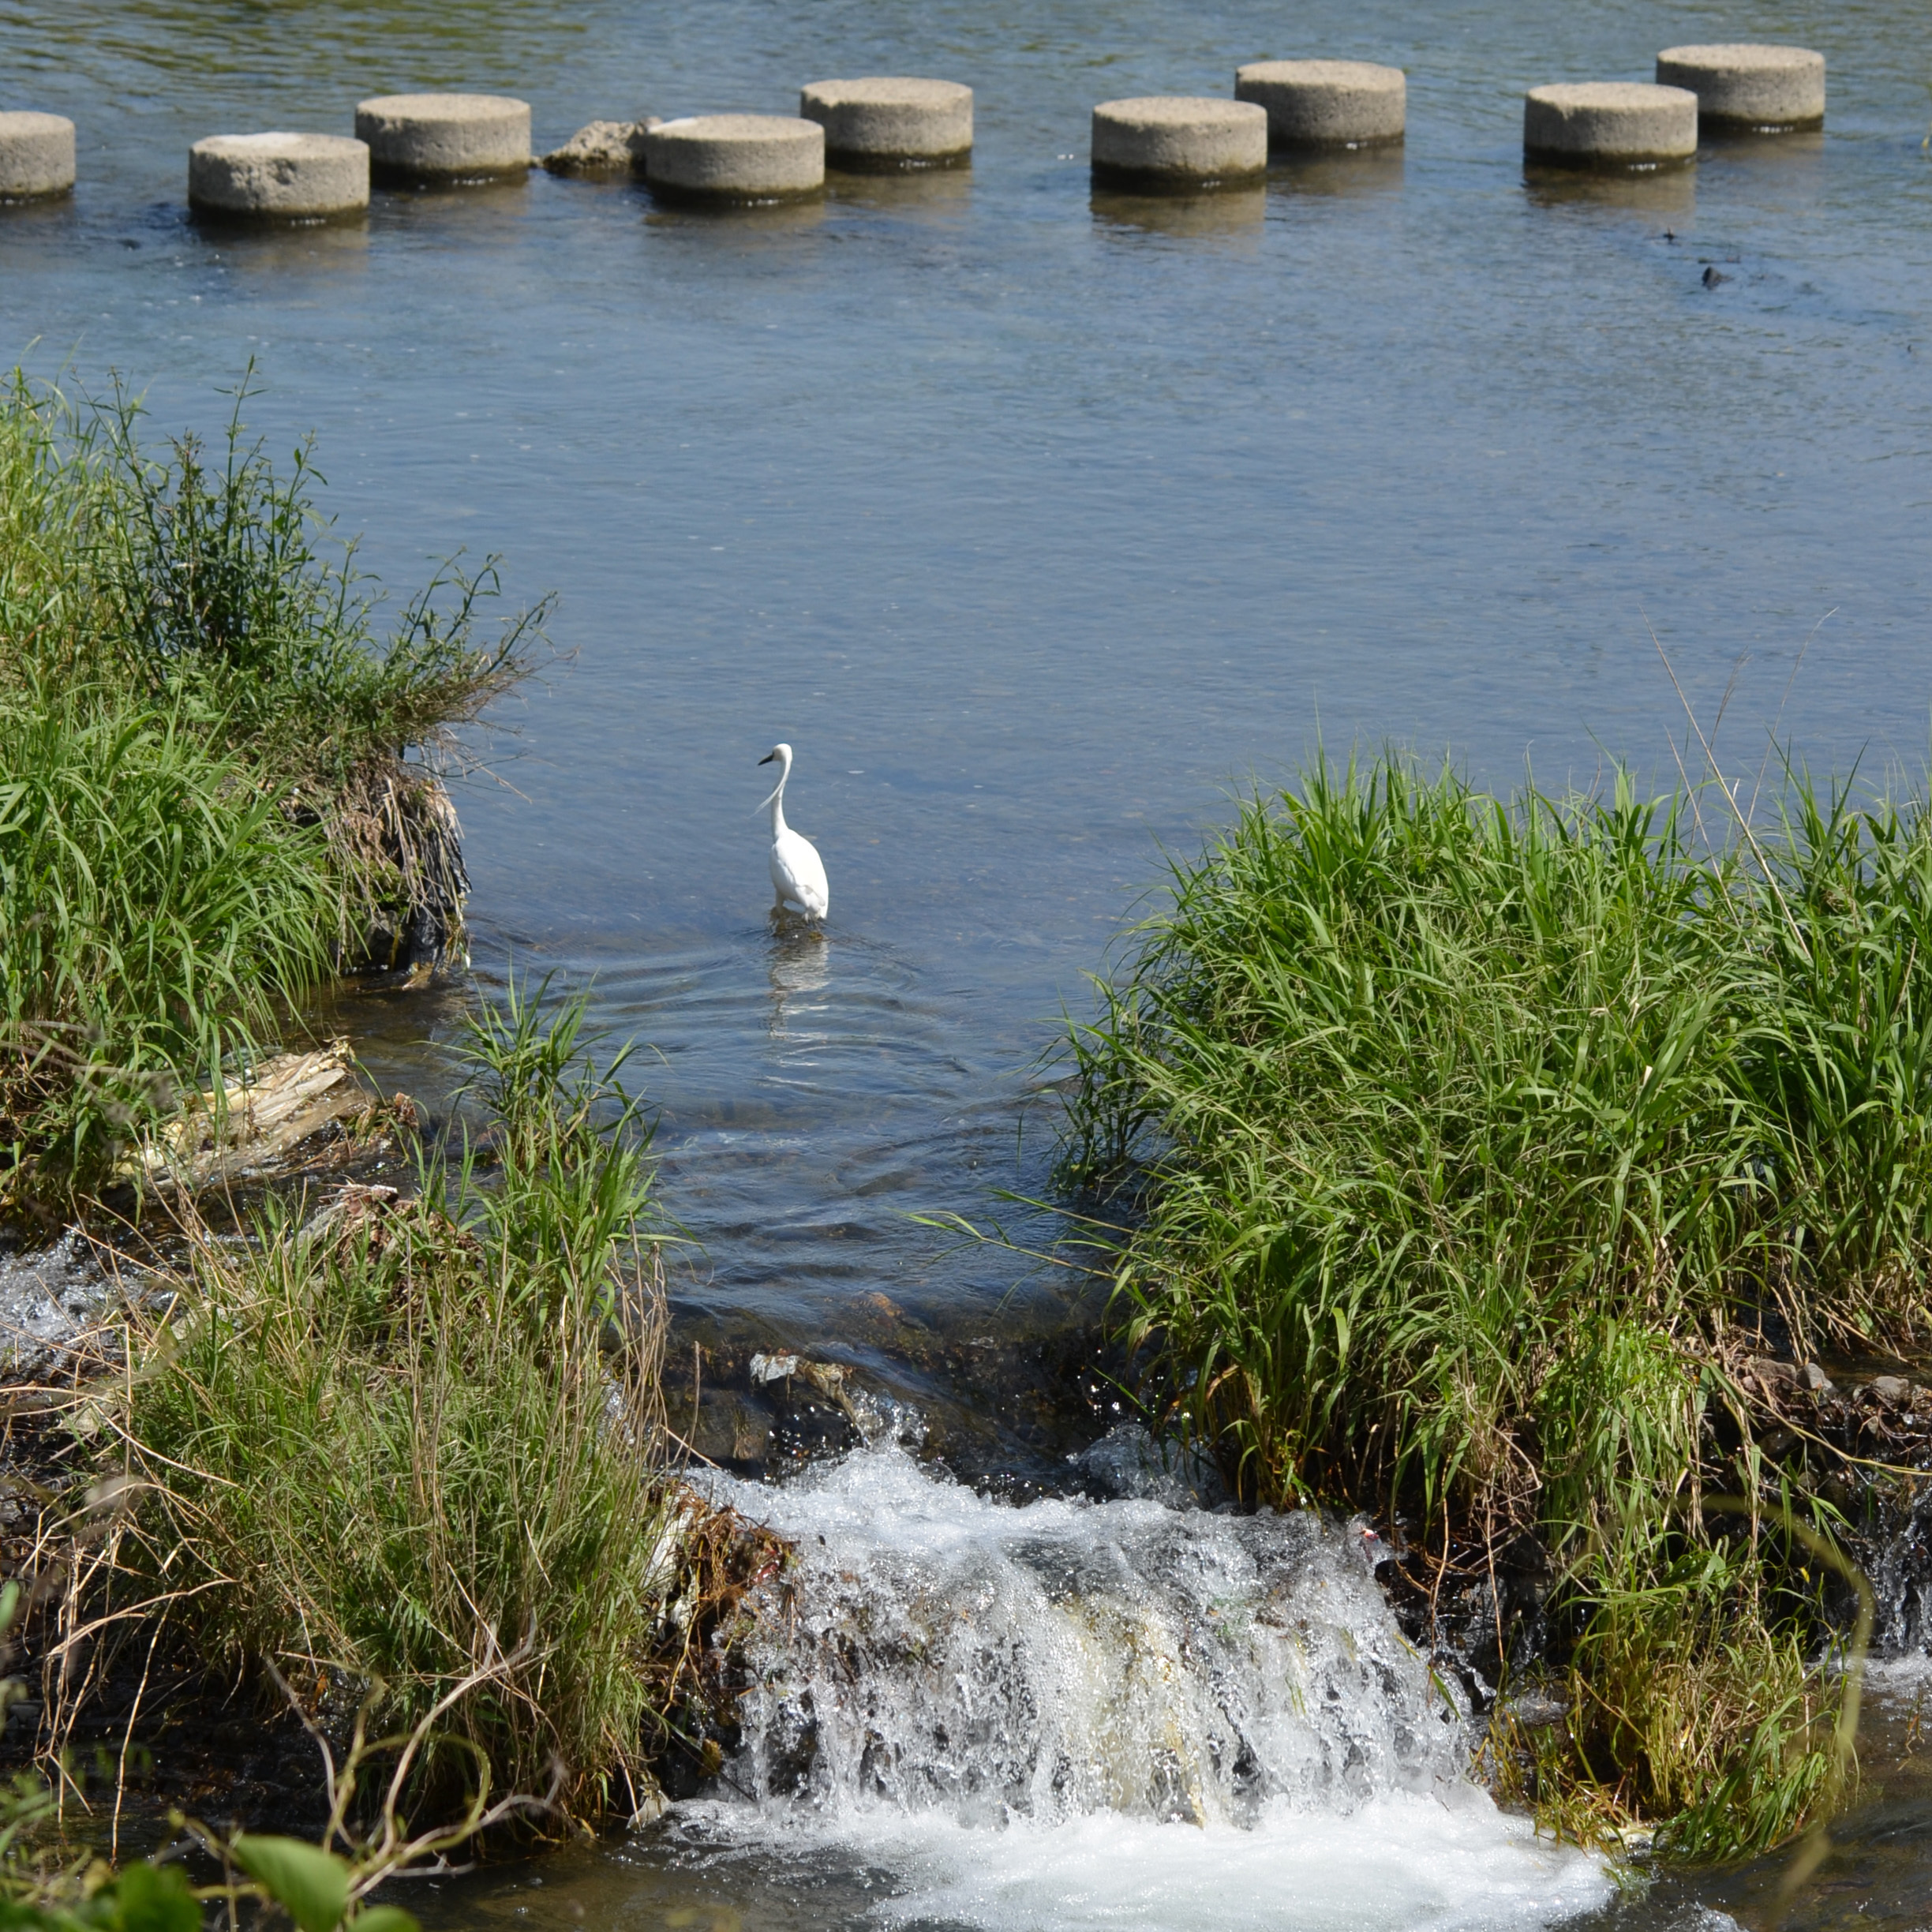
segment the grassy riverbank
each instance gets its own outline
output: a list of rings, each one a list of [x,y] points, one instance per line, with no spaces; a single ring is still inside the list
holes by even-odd
[[[505,1008],[479,1009],[461,1048],[487,1135],[456,1160],[425,1151],[412,1190],[349,1187],[305,1223],[272,1211],[244,1245],[194,1236],[165,1296],[130,1318],[131,1376],[92,1394],[85,1419],[110,1447],[95,1478],[93,1533],[78,1537],[72,1629],[126,1624],[142,1646],[163,1629],[223,1683],[279,1670],[316,1720],[342,1738],[360,1705],[375,1736],[434,1727],[424,1773],[436,1814],[459,1813],[479,1788],[547,1798],[553,1822],[629,1816],[656,1792],[650,1765],[670,1744],[668,1717],[688,1676],[713,1591],[698,1557],[709,1512],[674,1478],[660,1403],[663,1301],[646,1131],[613,1076],[582,1073],[581,1001],[545,1013],[513,991]],[[90,1729],[86,1701],[56,1695],[47,1721],[50,1746]],[[100,1519],[103,1487],[125,1506]]]
[[[216,1703],[240,1698],[264,1736],[305,1721],[361,1768],[334,1822],[344,1911],[407,1850],[412,1818],[462,1836],[489,1819],[575,1829],[647,1808],[683,1703],[703,1703],[705,1639],[763,1546],[679,1484],[661,1409],[661,1286],[646,1129],[607,1069],[586,1074],[581,1002],[544,1009],[515,991],[470,1023],[471,1140],[417,1148],[402,1188],[343,1185],[328,1200],[273,1196],[240,1235],[211,1234],[182,1191],[120,1327],[66,1390],[32,1390],[9,1407],[9,1493],[34,1499],[37,1523],[9,1550],[0,1644],[23,1674],[0,1686],[0,1708],[39,1691],[39,1762],[69,1792],[107,1764],[117,1829],[130,1777],[188,1800],[206,1781]],[[214,456],[185,440],[150,458],[129,406],[81,412],[17,375],[0,401],[0,1209],[87,1217],[133,1171],[133,1147],[298,1022],[301,1002],[332,974],[462,963],[461,851],[439,769],[455,750],[450,735],[530,668],[534,616],[480,636],[489,575],[437,579],[384,631],[357,576],[322,556],[307,453],[279,471],[236,425]],[[0,1897],[77,1909],[84,1889],[17,1870],[13,1812],[0,1805]]]
[[[389,636],[354,571],[323,556],[307,452],[279,472],[235,421],[218,453],[185,438],[150,455],[131,404],[80,410],[15,373],[0,398],[0,1205],[84,1195],[104,1181],[126,1144],[168,1113],[179,1090],[275,1031],[276,1016],[334,970],[460,957],[462,878],[453,814],[435,769],[450,732],[526,673],[534,634],[528,618],[513,620],[492,642],[478,636],[477,601],[492,579],[441,578],[404,608]]]
[[[9,1432],[10,1488],[44,1498],[32,1560],[0,1589],[0,1656],[38,1664],[39,1768],[0,1788],[0,1918],[47,1928],[192,1932],[234,1887],[279,1901],[309,1932],[414,1932],[406,1913],[362,1902],[393,1875],[432,1875],[479,1835],[578,1835],[656,1813],[658,1769],[675,1749],[704,1761],[687,1728],[723,1696],[712,1642],[748,1584],[783,1559],[773,1538],[706,1506],[680,1478],[662,1416],[660,1367],[665,1314],[647,1129],[615,1078],[622,1059],[589,1072],[582,999],[549,1006],[513,989],[501,1006],[479,1008],[455,1050],[469,1065],[462,1151],[419,1148],[413,1190],[349,1184],[325,1204],[272,1203],[239,1242],[185,1223],[177,1262],[151,1274],[103,1367],[43,1419],[39,1481],[23,1481]],[[54,1791],[122,1852],[170,1807],[170,1837],[197,1844],[202,1885],[191,1893],[182,1867],[77,1859],[52,1828]],[[209,1741],[230,1733],[271,1771],[225,1776]],[[316,1843],[258,1834],[313,1820]],[[24,1673],[0,1686],[0,1709],[29,1695]]]
[[[1684,1852],[1717,1852],[1778,1838],[1829,1802],[1843,1773],[1834,1732],[1841,1687],[1816,1664],[1828,1571],[1812,1541],[1835,1459],[1820,1447],[1773,1458],[1748,1358],[1925,1344],[1932,1329],[1932,823],[1919,812],[1792,795],[1790,815],[1712,856],[1698,832],[1720,798],[1496,800],[1389,762],[1251,802],[1198,860],[1175,867],[1173,899],[1106,983],[1096,1022],[1075,1030],[1068,1175],[1125,1219],[1114,1304],[1132,1339],[1163,1361],[1183,1415],[1256,1500],[1372,1506],[1439,1556],[1461,1539],[1490,1571],[1528,1534],[1548,1558],[1539,1594],[1567,1715],[1498,1747],[1550,1820],[1576,1832],[1659,1821]]]

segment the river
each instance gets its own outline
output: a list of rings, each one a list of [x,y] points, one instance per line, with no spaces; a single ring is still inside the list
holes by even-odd
[[[1718,755],[1754,772],[1774,721],[1814,770],[1921,782],[1928,739],[1926,507],[1932,495],[1932,158],[1926,152],[1932,22],[1913,5],[1314,4],[820,4],[397,0],[0,0],[0,104],[65,112],[80,126],[80,185],[68,202],[0,212],[0,343],[37,372],[99,391],[115,370],[145,393],[155,430],[215,429],[250,358],[260,385],[245,414],[278,451],[313,430],[328,506],[371,571],[406,590],[448,554],[500,555],[513,601],[556,590],[556,662],[479,745],[489,769],[463,788],[479,968],[584,983],[661,1114],[665,1204],[693,1240],[675,1283],[679,1338],[728,1361],[775,1344],[837,1356],[919,1425],[944,1470],[1027,1498],[1112,1417],[1081,1368],[1082,1322],[1066,1283],[938,1233],[919,1216],[1001,1214],[994,1192],[1043,1186],[1052,1133],[1037,1057],[1161,874],[1249,784],[1281,781],[1314,753],[1404,744],[1496,784],[1588,783],[1614,757],[1664,782],[1686,730],[1652,627],[1707,726],[1735,677]],[[895,71],[966,80],[978,91],[972,169],[917,182],[837,181],[823,207],[717,218],[655,208],[641,189],[552,179],[451,195],[380,194],[366,224],[258,238],[197,229],[183,209],[186,148],[203,134],[283,126],[346,132],[361,95],[435,85],[513,92],[531,102],[540,148],[593,118],[791,107],[803,81]],[[1180,208],[1092,197],[1084,158],[1091,104],[1138,92],[1226,92],[1237,62],[1306,53],[1378,59],[1409,71],[1409,138],[1401,158],[1278,168],[1267,191]],[[1693,173],[1614,190],[1525,182],[1519,95],[1546,79],[1645,77],[1661,45],[1754,35],[1818,47],[1831,63],[1827,133],[1709,151]],[[1380,1823],[1320,1809],[1212,1857],[1235,1890],[1337,1900],[1335,1924],[1513,1923],[1569,1911],[1594,1881],[1489,1875],[1507,1837],[1440,1842],[1399,1792]],[[654,1837],[607,1860],[591,1893],[614,1923],[711,1924],[704,1860],[724,1861],[747,1924],[865,1923],[879,1887],[949,1923],[1047,1923],[1043,1893],[975,1907],[942,1877],[968,1854],[885,1833],[872,1855],[752,1834],[705,1851]],[[756,761],[780,738],[799,754],[788,807],[826,857],[834,911],[823,942],[788,942],[769,928]],[[354,1001],[339,1013],[380,1077],[438,1099],[453,995]],[[1028,1826],[1123,1872],[1202,1828],[1107,1817]],[[1754,1880],[1711,1880],[1616,1909],[1667,1916],[1713,1904],[1766,1927],[1787,1908]],[[1926,1827],[1858,1839],[1911,1898],[1932,1893]],[[1829,1861],[1807,1883],[1794,1924],[1847,1923],[1857,1887]],[[1105,1923],[1171,1921],[1128,1881]],[[1387,1877],[1387,1909],[1351,1907],[1363,1869]],[[1470,1874],[1409,1893],[1405,1871]]]

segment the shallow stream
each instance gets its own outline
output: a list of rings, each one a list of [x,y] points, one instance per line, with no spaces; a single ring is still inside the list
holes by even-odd
[[[262,387],[245,414],[279,451],[313,429],[330,506],[373,571],[406,590],[451,552],[502,555],[513,600],[559,590],[553,670],[517,705],[464,796],[480,968],[585,981],[661,1110],[665,1201],[697,1243],[678,1285],[680,1346],[806,1348],[921,1417],[945,1469],[1034,1494],[1112,1417],[1088,1402],[1068,1289],[915,1218],[998,1213],[991,1190],[1039,1187],[1050,1145],[1035,1058],[1162,867],[1223,814],[1230,788],[1281,781],[1313,751],[1404,743],[1495,784],[1587,782],[1613,756],[1663,781],[1685,728],[1651,626],[1708,726],[1736,672],[1718,755],[1753,773],[1773,719],[1817,772],[1923,774],[1932,465],[1932,20],[1914,4],[819,4],[399,0],[0,0],[0,104],[66,112],[80,125],[81,185],[68,203],[0,212],[0,348],[98,392],[115,369],[146,392],[155,430],[214,429],[249,358]],[[462,1912],[566,1910],[622,1925],[1526,1926],[1598,1901],[1602,1881],[1465,1801],[1391,1786],[1346,1807],[1307,1792],[1204,1825],[1095,1804],[997,1832],[900,1803],[807,1825],[724,1802]],[[656,209],[639,189],[552,180],[452,195],[380,194],[366,224],[261,238],[198,230],[183,210],[186,147],[204,133],[283,126],[345,131],[361,95],[442,85],[519,94],[549,147],[592,118],[789,107],[803,80],[881,71],[942,74],[979,91],[974,167],[923,181],[837,180],[823,208],[714,218]],[[1092,197],[1084,159],[1091,103],[1137,92],[1226,92],[1237,61],[1312,52],[1396,62],[1410,73],[1403,156],[1279,168],[1266,191],[1181,205]],[[1831,62],[1827,133],[1709,151],[1693,173],[1617,189],[1525,180],[1519,94],[1552,78],[1645,78],[1661,45],[1750,36],[1802,40]],[[1632,1926],[1690,1925],[1707,1900],[1756,1926],[1932,1923],[1932,1821],[1909,1764],[1787,1900],[1774,1875],[1706,1877],[1598,1908]],[[798,749],[791,814],[826,856],[833,915],[822,943],[769,929],[756,760],[780,737]],[[384,1082],[437,1098],[451,1002],[406,997],[352,1002],[338,1014]],[[863,1531],[868,1563],[938,1510],[992,1537],[967,1491],[906,1491]],[[1115,1503],[1078,1515],[1077,1535],[1109,1544]]]

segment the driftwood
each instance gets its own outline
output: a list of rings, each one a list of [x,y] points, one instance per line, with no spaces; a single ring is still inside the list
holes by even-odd
[[[378,1103],[354,1070],[347,1039],[336,1039],[315,1053],[279,1054],[256,1064],[245,1077],[226,1084],[222,1094],[200,1092],[128,1163],[128,1178],[194,1191],[273,1164],[301,1143],[334,1122],[360,1118]]]

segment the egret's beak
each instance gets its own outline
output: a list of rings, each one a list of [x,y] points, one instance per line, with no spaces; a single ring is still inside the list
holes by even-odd
[[[774,762],[777,758],[777,754],[775,751],[769,754],[758,762],[760,766]]]

